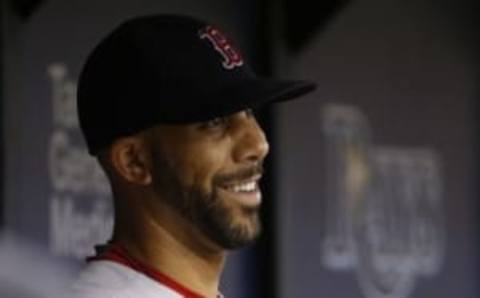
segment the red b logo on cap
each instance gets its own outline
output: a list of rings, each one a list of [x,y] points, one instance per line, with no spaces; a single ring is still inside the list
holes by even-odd
[[[224,60],[222,64],[224,68],[228,69],[232,69],[243,65],[243,59],[241,55],[233,46],[228,40],[222,32],[216,28],[210,25],[208,25],[199,31],[200,38],[204,39],[207,38],[213,45],[216,51],[220,53],[223,56]]]

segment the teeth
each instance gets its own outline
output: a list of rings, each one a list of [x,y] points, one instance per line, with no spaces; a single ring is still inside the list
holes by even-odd
[[[256,182],[247,182],[249,183],[245,183],[233,186],[232,189],[235,192],[250,192],[256,190]]]

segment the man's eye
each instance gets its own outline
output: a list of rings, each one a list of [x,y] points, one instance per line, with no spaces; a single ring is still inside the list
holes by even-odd
[[[218,117],[211,120],[207,121],[203,123],[202,127],[207,128],[214,128],[226,126],[227,122],[226,118],[222,117]]]
[[[257,118],[257,111],[254,110],[249,108],[250,109],[246,109],[245,111],[246,115],[250,117]]]

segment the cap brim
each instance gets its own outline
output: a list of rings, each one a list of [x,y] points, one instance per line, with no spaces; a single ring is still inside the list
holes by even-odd
[[[207,96],[210,98],[209,102],[203,102],[202,106],[189,111],[185,111],[188,115],[184,115],[186,122],[197,122],[206,121],[217,117],[226,116],[245,109],[262,107],[270,103],[286,101],[296,99],[315,90],[317,86],[316,83],[309,81],[287,81],[255,78],[239,82],[233,86],[224,86],[219,93]]]
[[[296,99],[315,90],[317,85],[313,82],[307,81],[284,81],[264,79],[256,79],[254,80],[245,82],[235,89],[235,97],[237,97],[240,102],[245,102],[248,106],[245,107],[253,107],[270,103],[285,101]]]

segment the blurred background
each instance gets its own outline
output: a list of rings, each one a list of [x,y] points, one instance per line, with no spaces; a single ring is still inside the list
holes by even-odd
[[[198,0],[102,0],[1,0],[0,20],[0,170],[0,232],[10,235],[0,242],[0,261],[0,277],[0,297],[22,287],[39,274],[27,274],[30,266],[49,266],[24,260],[52,259],[52,268],[75,270],[93,250],[93,245],[107,240],[111,231],[112,215],[110,192],[104,176],[92,158],[88,156],[78,126],[75,103],[76,81],[87,54],[106,33],[127,17],[155,13],[175,13],[190,14],[217,24],[235,41],[259,75],[315,80],[319,89],[302,100],[277,105],[260,112],[259,117],[269,136],[272,149],[268,162],[263,213],[264,233],[257,245],[231,254],[222,283],[222,290],[228,298],[262,297],[424,298],[479,297],[480,255],[478,185],[479,169],[479,97],[480,38],[478,30],[478,3],[466,0],[329,0],[323,1],[289,0]]]

